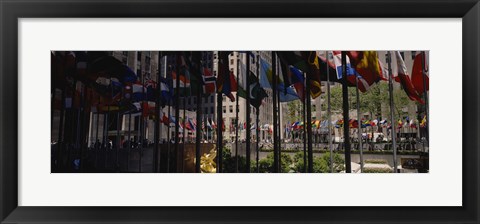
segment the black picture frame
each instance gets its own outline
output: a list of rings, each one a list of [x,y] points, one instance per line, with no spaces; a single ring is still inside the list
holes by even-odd
[[[0,34],[1,39],[0,64],[0,215],[1,223],[193,223],[197,222],[210,223],[332,223],[479,223],[479,169],[480,159],[478,151],[479,105],[479,32],[480,6],[477,0],[412,0],[408,1],[394,0],[254,0],[141,0],[96,1],[90,0],[0,0],[0,13],[1,17]],[[232,17],[263,17],[286,18],[301,17],[305,18],[322,17],[365,17],[380,18],[386,17],[417,18],[462,18],[463,63],[462,68],[463,122],[463,137],[461,146],[463,151],[463,206],[459,207],[18,207],[18,157],[17,152],[18,142],[18,79],[17,75],[18,55],[18,18],[69,18],[82,17],[96,18],[173,17],[213,17],[217,18]]]

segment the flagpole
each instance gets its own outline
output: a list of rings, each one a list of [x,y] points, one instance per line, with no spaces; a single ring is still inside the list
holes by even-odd
[[[175,143],[174,147],[175,151],[178,157],[180,151],[179,150],[179,132],[180,112],[179,110],[180,106],[180,96],[179,98],[180,90],[180,79],[179,77],[180,71],[179,67],[180,63],[180,59],[179,52],[177,52],[175,69],[176,73],[175,78],[176,78],[175,83],[176,81],[175,90]],[[183,171],[183,170],[179,168],[177,163],[177,171]]]
[[[250,116],[251,112],[250,101],[250,82],[249,78],[250,74],[250,52],[247,51],[246,54],[246,78],[245,76],[246,82],[246,129],[246,167],[246,172],[250,174],[251,168],[250,170],[251,156],[251,144],[250,146],[251,140],[251,129],[250,131],[251,125],[251,121]]]
[[[422,78],[424,93],[423,93],[425,105],[425,111],[426,123],[425,128],[427,145],[428,145],[429,135],[428,127],[429,125],[429,105],[427,89],[426,80],[426,65],[425,67],[426,61],[426,52],[422,52],[423,56],[422,57],[421,63],[422,61]]]
[[[258,107],[256,110],[256,127],[255,125],[256,131],[256,170],[258,174],[259,172],[259,139],[260,141],[259,134],[259,110],[260,106],[258,106]],[[260,77],[260,52],[258,52],[257,59],[257,77]]]
[[[236,95],[236,99],[237,97],[236,104],[236,108],[235,127],[235,161],[236,173],[240,172],[239,171],[238,156],[238,128],[239,110],[239,95],[237,90]],[[237,55],[237,65],[236,70],[237,68],[237,73],[236,80],[237,84],[239,83],[240,67],[240,59],[238,58],[240,54],[238,52]]]
[[[329,134],[328,140],[330,155],[330,172],[332,173],[334,172],[333,157],[332,137],[331,132],[331,102],[330,87],[329,68],[329,55],[327,50],[325,53],[326,60],[326,64],[327,84],[327,103],[328,123],[328,136]]]
[[[139,163],[138,161],[139,167],[139,172],[142,172],[142,166],[141,168],[142,160],[143,143],[144,133],[144,121],[145,123],[144,113],[148,112],[148,101],[146,106],[144,105],[145,103],[145,73],[143,73],[142,76],[142,100],[141,105],[142,111],[140,115],[139,122],[139,130],[138,135],[139,133],[139,139],[138,137],[140,144],[138,149],[139,159]],[[145,110],[146,108],[146,112]]]
[[[276,91],[277,97],[276,105],[277,121],[276,127],[277,129],[277,135],[275,136],[277,140],[276,140],[278,147],[278,169],[281,174],[282,171],[282,165],[281,161],[282,159],[281,155],[282,153],[281,140],[280,135],[281,137],[281,122],[280,109],[281,111],[280,102],[280,92],[277,87]],[[278,67],[280,63],[279,64],[278,59],[279,58],[275,57],[276,64],[275,71],[276,69],[277,78],[277,82],[280,83],[280,78],[279,71]]]
[[[394,173],[397,173],[397,164],[396,145],[396,132],[394,122],[395,121],[394,114],[394,110],[393,89],[393,83],[392,81],[393,77],[391,65],[392,58],[391,57],[391,52],[389,51],[387,52],[387,56],[388,70],[390,75],[389,80],[389,92],[390,106],[391,126],[392,147],[393,153],[393,159]]]
[[[307,157],[307,143],[306,139],[307,139],[306,120],[306,97],[307,99],[306,95],[304,95],[304,98],[302,104],[302,119],[303,123],[302,127],[303,131],[302,135],[303,147],[303,151],[304,169],[304,173],[307,173],[308,170],[307,169],[308,164]],[[307,74],[303,73],[304,79],[304,94],[306,94],[307,90],[306,89],[306,75]]]
[[[222,129],[223,125],[222,112],[222,91],[217,91],[217,147],[217,173],[221,173],[222,169],[222,158],[223,142]],[[225,76],[226,75],[223,67],[224,67],[224,57],[222,52],[218,50],[219,62],[220,63],[222,63],[222,67],[218,63],[217,75],[218,73],[217,78],[221,75]],[[221,71],[220,72],[220,67],[223,70]]]
[[[342,86],[343,102],[344,132],[345,157],[345,161],[346,173],[351,173],[351,155],[350,142],[349,121],[348,89],[346,59],[346,51],[342,51],[341,53],[342,63],[342,76],[343,81]]]
[[[167,173],[170,173],[170,159],[171,149],[170,128],[171,120],[170,122],[171,114],[171,99],[169,99],[168,102],[168,119],[169,119],[167,127]]]
[[[306,107],[307,125],[306,123],[307,128],[308,156],[308,171],[309,173],[313,173],[313,157],[312,138],[312,133],[311,114],[311,101],[310,84],[310,80],[308,77],[306,80]]]
[[[362,174],[363,172],[364,163],[363,160],[363,153],[362,131],[362,127],[361,116],[359,95],[358,82],[358,77],[355,77],[356,89],[356,106],[357,112],[358,128],[358,136],[359,144],[360,162],[360,167]]]
[[[274,157],[274,162],[273,167],[274,165],[274,173],[276,173],[280,172],[278,168],[279,168],[279,149],[276,141],[277,129],[276,130],[277,124],[276,126],[277,118],[277,110],[276,106],[277,94],[277,81],[276,60],[276,56],[274,51],[273,50],[271,54],[272,60],[272,86],[273,106],[273,137]]]
[[[186,128],[185,124],[187,120],[186,117],[186,103],[187,99],[186,94],[186,77],[185,78],[183,93],[183,119],[182,124],[183,122],[182,135],[182,145],[183,147],[181,155],[182,155],[181,157],[182,159],[181,166],[182,174],[184,171],[185,155],[186,147],[185,138],[186,132],[188,135],[188,130],[186,130]],[[186,76],[186,73],[185,75]]]
[[[155,112],[155,117],[154,134],[154,138],[153,169],[153,173],[157,173],[159,169],[158,170],[159,159],[160,161],[159,154],[159,148],[160,128],[161,128],[160,123],[161,118],[160,117],[160,108],[161,86],[161,64],[162,54],[159,50],[158,55],[158,67],[157,82]]]
[[[195,126],[196,134],[196,152],[195,150],[196,155],[195,170],[196,173],[200,173],[201,147],[201,141],[200,143],[201,138],[201,134],[202,128],[203,126],[201,122],[202,118],[202,92],[202,87],[198,86],[197,87],[197,100],[196,127]],[[203,68],[203,64],[199,65],[202,69]],[[202,126],[199,128],[200,124]]]
[[[110,101],[107,105],[107,112],[105,113],[104,122],[104,128],[103,133],[104,131],[104,136],[103,136],[105,148],[104,151],[105,158],[104,163],[104,167],[106,170],[107,164],[107,156],[108,142],[107,144],[108,136],[108,115],[110,111]],[[112,85],[111,79],[110,77],[110,85]],[[74,102],[72,98],[72,107]],[[75,88],[77,87],[74,84]]]
[[[100,102],[100,95],[98,96],[99,100],[97,104],[96,117],[96,123],[95,140],[94,146],[95,152],[95,160],[94,165],[95,169],[97,169],[98,155],[98,148],[96,142],[97,144],[97,140],[99,141],[98,137],[99,131],[99,116],[98,105]],[[62,121],[62,117],[61,116],[60,122],[63,123]],[[63,106],[62,109],[63,111]],[[60,137],[59,140],[60,142]]]
[[[62,170],[64,166],[63,165],[63,151],[65,143],[64,142],[64,127],[65,107],[65,94],[66,90],[65,83],[62,90],[61,99],[61,101],[60,106],[61,104],[60,113],[59,129],[58,138],[58,146],[57,151],[58,149],[57,169]],[[97,158],[98,154],[98,150],[96,149],[95,148],[96,157],[95,155],[95,161]],[[97,136],[97,140],[98,138],[98,120],[97,123],[97,130],[96,132]],[[97,120],[98,118],[98,111],[97,113]]]

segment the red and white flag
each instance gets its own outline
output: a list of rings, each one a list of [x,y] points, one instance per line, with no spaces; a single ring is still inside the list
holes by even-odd
[[[402,57],[399,51],[394,52],[395,56],[396,64],[397,69],[393,73],[397,82],[400,82],[405,92],[410,99],[421,103],[424,104],[424,102],[421,98],[419,93],[416,90],[412,83],[410,74],[408,72],[406,66]]]
[[[426,58],[426,55],[424,51],[419,51],[415,56],[413,65],[412,74],[412,83],[414,87],[419,94],[423,94],[425,91],[425,86],[427,92],[429,89],[429,77],[427,71],[428,73],[428,66]],[[424,76],[423,71],[425,71],[425,77],[422,76]]]

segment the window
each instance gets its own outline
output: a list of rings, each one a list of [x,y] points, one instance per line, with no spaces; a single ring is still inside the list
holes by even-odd
[[[232,113],[233,113],[233,106],[231,104],[229,107],[229,112]]]
[[[316,111],[316,105],[313,105],[313,111]]]
[[[204,109],[204,114],[208,114],[208,108],[206,106]]]
[[[226,106],[223,106],[223,113],[226,113]]]
[[[212,109],[210,111],[212,115],[214,112],[214,107],[209,108]]]
[[[128,56],[128,51],[122,51],[122,53],[124,56]]]
[[[137,52],[137,60],[140,61],[141,61],[141,52]]]
[[[230,65],[233,65],[234,64],[234,60],[232,59],[230,59]]]
[[[214,96],[212,96],[214,95],[210,96],[210,102],[213,103],[214,103]]]
[[[416,55],[416,51],[411,51],[411,56],[412,60],[414,60]]]

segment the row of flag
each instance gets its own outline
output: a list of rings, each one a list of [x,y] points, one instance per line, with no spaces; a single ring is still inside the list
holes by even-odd
[[[382,120],[375,119],[371,120],[367,119],[362,119],[360,123],[362,128],[380,126],[389,128],[391,125],[386,119]],[[397,122],[397,128],[408,127],[413,128],[417,128],[417,122],[414,120],[407,117],[405,120],[399,119]],[[305,124],[303,121],[298,121],[286,126],[286,130],[289,131],[302,130]],[[312,128],[318,129],[323,128],[328,128],[328,120],[322,120],[324,121],[316,120],[312,120]],[[331,122],[331,126],[337,128],[343,127],[344,123],[343,119],[339,119]],[[354,119],[349,119],[349,128],[358,128],[359,124],[358,120]],[[424,116],[420,123],[420,127],[426,127],[426,116]]]
[[[272,89],[272,65],[259,56],[259,72],[246,71],[246,65],[240,63],[239,85],[228,63],[230,51],[219,51],[218,72],[215,77],[212,70],[213,65],[207,65],[201,61],[201,52],[166,52],[162,55],[176,58],[176,69],[171,68],[166,77],[161,77],[158,82],[150,79],[138,80],[138,76],[130,68],[111,56],[102,54],[98,52],[71,52],[52,52],[52,83],[54,87],[74,86],[66,91],[65,107],[79,107],[81,103],[79,99],[81,94],[85,94],[90,101],[83,104],[90,104],[93,109],[101,112],[110,111],[121,111],[127,113],[142,112],[144,116],[154,116],[156,102],[160,102],[162,107],[173,101],[178,77],[180,91],[183,97],[192,93],[194,88],[202,88],[205,95],[219,92],[225,94],[234,102],[235,98],[232,93],[238,91],[238,96],[246,98],[246,81],[247,77],[250,84],[250,103],[257,108],[262,104],[264,98],[268,96],[264,89]],[[332,51],[333,63],[316,51],[279,51],[274,53],[279,59],[277,90],[281,103],[305,98],[305,80],[309,79],[312,99],[318,97],[321,93],[320,82],[326,80],[327,68],[330,81],[339,82],[343,77],[340,51]],[[388,79],[385,67],[378,58],[377,51],[347,51],[347,78],[349,86],[356,86],[357,80],[359,90],[364,92],[377,82]],[[403,58],[399,51],[394,51],[392,59],[394,80],[400,83],[410,99],[424,104],[421,95],[428,90],[428,76],[422,76],[426,61],[424,52],[416,52],[411,75],[407,71]],[[72,77],[80,82],[72,83],[72,79],[65,77]],[[250,56],[252,52],[241,52]],[[161,94],[156,94],[159,88]],[[315,127],[320,127],[315,121]]]

